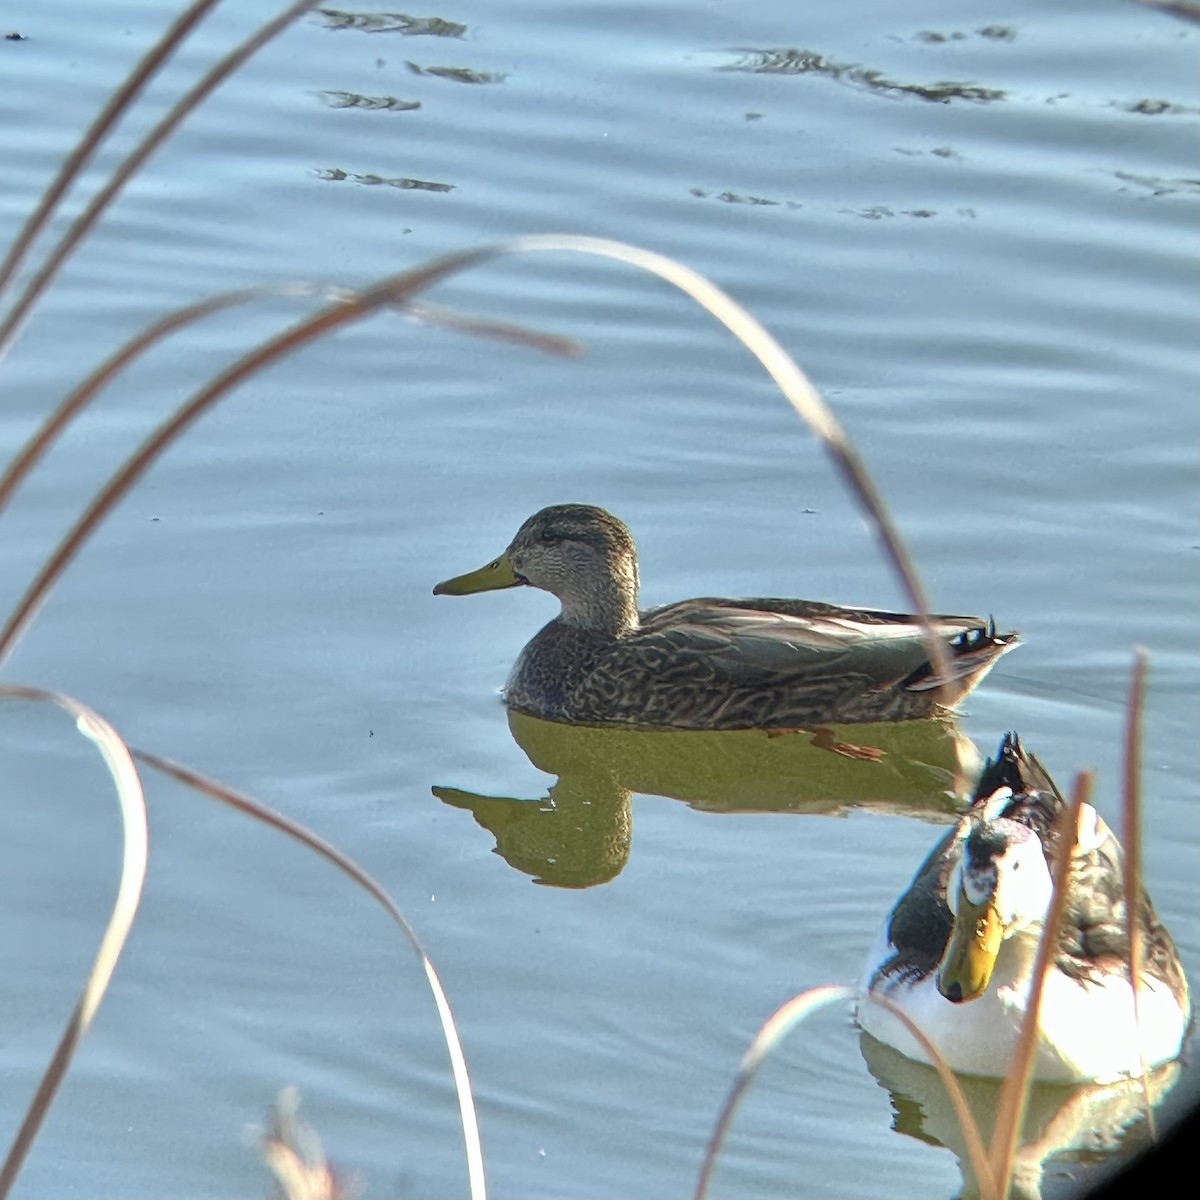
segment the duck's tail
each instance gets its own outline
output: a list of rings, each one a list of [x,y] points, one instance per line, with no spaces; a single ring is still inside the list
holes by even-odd
[[[1009,732],[1004,735],[995,758],[986,761],[975,788],[973,802],[978,802],[992,796],[999,788],[1009,788],[1015,797],[1033,793],[1047,793],[1061,799],[1061,795],[1048,772],[1034,755],[1026,751],[1016,732]]]
[[[902,681],[900,686],[906,691],[920,692],[944,687],[946,694],[940,701],[947,706],[955,705],[974,688],[1002,655],[1021,643],[1020,634],[1013,630],[999,635],[993,618],[989,617],[987,623],[969,627],[949,639],[947,670],[945,675],[938,674],[931,662],[925,662]]]

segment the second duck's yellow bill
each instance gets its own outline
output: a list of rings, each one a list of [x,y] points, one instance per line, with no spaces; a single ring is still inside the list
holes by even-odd
[[[956,1003],[977,999],[988,987],[1003,937],[1003,923],[991,898],[979,905],[971,904],[961,889],[952,934],[937,977],[938,988],[942,995]]]

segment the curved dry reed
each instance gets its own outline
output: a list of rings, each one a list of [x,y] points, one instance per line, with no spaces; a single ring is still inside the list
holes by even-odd
[[[129,180],[198,105],[256,52],[315,4],[317,0],[298,0],[256,30],[211,68],[166,114],[119,165],[48,255],[0,324],[0,361],[15,337],[25,317],[47,289],[65,262]],[[83,148],[90,154],[86,134]]]
[[[132,749],[136,758],[191,788],[211,797],[287,835],[325,859],[351,878],[380,904],[402,931],[422,964],[437,1008],[452,1068],[465,1144],[471,1200],[486,1200],[486,1191],[483,1156],[477,1116],[464,1054],[450,1005],[437,972],[414,929],[383,887],[362,868],[330,843],[302,825],[239,792],[176,762],[146,751]]]
[[[447,269],[465,256],[451,256],[427,267],[396,275],[372,288],[330,306],[258,346],[215,377],[161,425],[131,455],[94,498],[46,562],[15,607],[0,634],[0,667],[58,578],[96,527],[169,445],[226,392],[263,367],[317,337],[381,307],[402,300],[409,289],[420,290],[436,267]]]
[[[764,1062],[792,1029],[819,1010],[839,1001],[856,1000],[880,1004],[900,1020],[923,1048],[936,1068],[953,1106],[963,1132],[969,1154],[984,1200],[995,1200],[997,1193],[994,1176],[977,1126],[957,1079],[935,1047],[907,1014],[885,997],[861,995],[858,989],[844,985],[825,985],[811,989],[791,999],[774,1012],[758,1031],[742,1058],[735,1080],[727,1096],[709,1139],[694,1193],[694,1200],[705,1200],[715,1165],[734,1115],[746,1091]]]
[[[1123,879],[1127,941],[1135,1036],[1141,1058],[1141,1085],[1147,1128],[1152,1141],[1158,1139],[1150,1092],[1149,1077],[1140,1035],[1140,1000],[1142,948],[1142,929],[1139,921],[1141,882],[1141,762],[1142,728],[1148,667],[1148,653],[1140,646],[1135,648],[1128,698],[1124,748],[1122,803]]]
[[[52,414],[44,420],[0,476],[0,516],[16,491],[69,425],[124,369],[169,336],[209,316],[242,304],[266,298],[320,298],[344,302],[355,295],[349,288],[300,280],[281,284],[250,287],[220,293],[177,310],[150,325],[108,357],[64,398]],[[477,320],[440,307],[415,302],[405,308],[406,315],[418,321],[476,335],[516,342],[544,352],[577,357],[582,349],[573,339],[558,337],[505,322]]]
[[[195,0],[175,20],[162,37],[143,57],[119,85],[65,161],[17,236],[0,267],[0,298],[21,265],[34,241],[51,217],[69,188],[90,160],[113,126],[136,99],[182,41],[218,0]]]
[[[792,358],[752,315],[702,275],[665,256],[619,242],[571,235],[541,235],[517,238],[480,249],[448,255],[383,280],[339,304],[324,309],[256,347],[208,383],[152,434],[110,479],[69,532],[23,596],[0,635],[0,665],[61,574],[90,533],[175,438],[234,386],[293,350],[386,305],[403,304],[437,282],[493,258],[518,253],[563,251],[588,254],[631,264],[671,282],[723,324],[757,358],[797,412],[820,439],[869,520],[921,620],[935,672],[946,674],[946,652],[928,617],[929,605],[913,562],[866,469],[831,410]]]
[[[164,339],[206,317],[250,301],[271,297],[344,295],[343,289],[301,281],[290,283],[243,288],[217,294],[175,311],[144,329],[105,360],[66,396],[50,416],[45,419],[0,476],[0,515],[11,497],[73,419],[126,367]]]
[[[1032,973],[1023,1021],[1008,1072],[1001,1088],[989,1151],[990,1167],[1003,1187],[999,1200],[1007,1200],[1017,1143],[1023,1122],[1034,1066],[1039,1033],[1041,1001],[1046,974],[1051,969],[1058,944],[1058,936],[1066,906],[1073,855],[1077,841],[1079,816],[1082,806],[1090,801],[1094,778],[1092,772],[1081,772],[1075,777],[1070,801],[1059,817],[1055,831],[1057,857],[1054,865],[1051,904],[1045,920]]]
[[[0,1200],[7,1196],[81,1041],[88,1030],[105,993],[136,916],[146,872],[148,853],[148,827],[144,798],[138,773],[126,745],[112,727],[90,707],[64,694],[36,688],[13,685],[0,685],[0,700],[16,700],[54,705],[74,718],[78,731],[96,746],[112,778],[120,806],[124,840],[122,870],[113,909],[91,969],[73,1011],[0,1170]]]

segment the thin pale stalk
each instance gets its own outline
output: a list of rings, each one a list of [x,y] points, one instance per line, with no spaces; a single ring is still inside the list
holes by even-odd
[[[326,293],[344,295],[342,290],[301,282],[245,288],[218,294],[178,310],[157,321],[128,341],[74,388],[28,440],[0,477],[0,515],[23,481],[48,451],[70,422],[127,366],[168,336],[204,318],[243,303],[270,296],[318,296]]]
[[[946,651],[929,618],[929,606],[914,564],[863,465],[829,407],[791,357],[755,318],[707,279],[672,259],[616,241],[567,235],[546,235],[518,238],[492,246],[445,257],[383,281],[337,309],[327,309],[261,345],[213,380],[156,432],[113,477],[47,563],[0,635],[0,664],[62,570],[97,523],[178,434],[231,387],[288,352],[385,304],[400,304],[443,278],[500,255],[554,250],[590,254],[635,265],[666,280],[687,294],[734,334],[760,362],[794,408],[824,444],[868,517],[922,622],[931,661],[938,675],[946,674]]]
[[[34,241],[47,223],[69,188],[90,160],[113,126],[164,64],[180,43],[218,0],[195,0],[176,19],[160,39],[144,56],[117,88],[63,164],[16,238],[0,267],[0,298],[27,255]]]
[[[127,747],[115,730],[95,710],[64,694],[24,686],[0,685],[0,700],[32,701],[56,706],[74,718],[78,731],[94,743],[112,778],[119,803],[123,828],[123,861],[116,899],[100,945],[78,1000],[0,1170],[0,1200],[7,1197],[83,1037],[87,1033],[110,982],[136,915],[146,874],[148,855],[148,824],[141,783]]]
[[[737,1075],[723,1105],[708,1143],[694,1193],[694,1200],[705,1200],[718,1157],[734,1115],[746,1091],[764,1062],[794,1027],[821,1009],[843,1000],[856,1000],[880,1004],[900,1019],[924,1050],[937,1070],[955,1110],[984,1200],[997,1200],[995,1183],[978,1128],[962,1090],[945,1060],[917,1025],[899,1007],[884,997],[862,996],[856,988],[843,985],[827,985],[811,989],[791,999],[774,1012],[758,1031],[742,1058]]]
[[[1040,1032],[1040,1009],[1045,977],[1052,965],[1067,901],[1073,854],[1077,843],[1079,814],[1083,805],[1089,803],[1094,779],[1092,772],[1082,772],[1075,777],[1070,801],[1057,822],[1055,838],[1057,853],[1053,874],[1053,895],[1044,925],[1031,978],[1024,1019],[1008,1072],[1001,1089],[989,1155],[992,1170],[1002,1189],[1000,1200],[1007,1200],[1017,1143],[1024,1118]]]
[[[383,887],[362,868],[330,843],[300,824],[241,793],[178,763],[146,751],[135,749],[131,752],[138,760],[203,793],[287,835],[321,856],[348,876],[380,904],[402,931],[421,962],[436,1005],[451,1064],[458,1100],[466,1152],[470,1190],[473,1200],[485,1200],[486,1192],[483,1157],[477,1117],[465,1057],[450,1005],[439,976],[415,930]]]
[[[363,292],[328,307],[259,345],[218,375],[176,411],[141,444],[97,494],[42,567],[14,609],[0,636],[0,667],[63,571],[100,522],[177,437],[228,391],[270,363],[318,337],[382,307],[395,304],[457,268],[481,257],[479,252],[442,257],[422,268],[392,277]]]
[[[65,262],[129,180],[198,105],[256,52],[315,4],[318,0],[298,0],[256,30],[210,69],[170,110],[122,162],[48,255],[0,325],[0,360],[4,355],[26,316],[52,282]]]
[[[247,302],[270,297],[314,297],[345,302],[354,294],[347,288],[306,281],[237,289],[216,295],[168,314],[128,341],[73,389],[28,440],[0,477],[0,515],[15,492],[72,421],[120,372],[168,336],[206,317]],[[504,322],[481,321],[438,306],[415,304],[403,307],[406,316],[423,323],[526,345],[537,350],[575,357],[583,352],[579,342]]]
[[[1139,915],[1141,888],[1141,767],[1142,719],[1144,710],[1148,659],[1145,648],[1135,647],[1128,700],[1124,750],[1122,818],[1123,864],[1123,885],[1125,896],[1125,912],[1134,1026],[1141,1067],[1141,1084],[1147,1128],[1152,1140],[1158,1139],[1151,1098],[1149,1080],[1140,1034],[1140,996],[1143,943]]]
[[[784,348],[748,311],[704,276],[666,256],[615,241],[572,235],[538,235],[518,238],[495,249],[502,253],[548,250],[566,250],[595,255],[635,265],[662,278],[689,296],[721,323],[751,352],[779,387],[785,398],[825,447],[840,474],[860,504],[923,627],[932,665],[940,677],[948,673],[946,651],[929,618],[930,606],[914,562],[863,463],[826,401]]]
[[[547,333],[509,322],[482,318],[423,301],[414,300],[401,306],[404,315],[417,322],[466,334],[505,342],[564,357],[582,357],[584,346],[575,339]]]

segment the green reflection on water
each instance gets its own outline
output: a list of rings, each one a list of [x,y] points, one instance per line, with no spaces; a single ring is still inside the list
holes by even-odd
[[[470,811],[478,824],[496,837],[496,852],[518,870],[549,886],[584,888],[608,882],[621,872],[630,856],[633,792],[677,798],[697,810],[716,813],[780,812],[837,815],[854,808],[866,808],[948,822],[959,808],[952,791],[953,779],[973,777],[981,761],[978,751],[949,718],[893,723],[819,727],[792,731],[695,731],[582,726],[546,721],[510,710],[509,729],[534,766],[559,778],[543,799],[526,799],[479,795],[447,787],[433,787],[433,794],[449,805]]]

